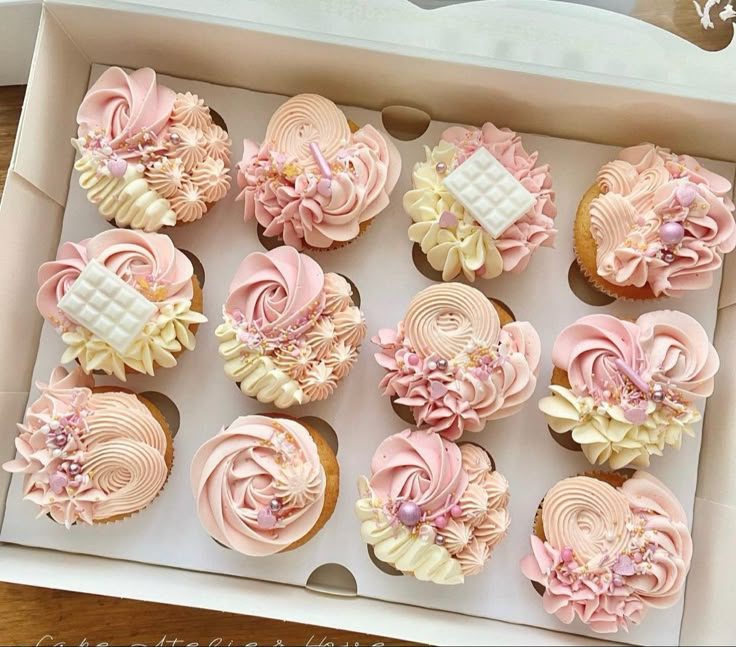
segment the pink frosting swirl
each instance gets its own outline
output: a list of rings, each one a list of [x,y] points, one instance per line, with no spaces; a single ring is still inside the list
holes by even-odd
[[[223,545],[250,556],[265,556],[280,552],[306,535],[318,521],[324,505],[326,479],[317,448],[308,431],[295,420],[252,415],[240,417],[200,447],[193,458],[190,472],[192,489],[201,523],[209,534]]]
[[[407,429],[384,440],[377,449],[371,463],[372,476],[370,480],[371,489],[383,502],[410,501],[418,505],[424,515],[434,515],[446,513],[460,498],[468,484],[468,476],[462,468],[462,456],[459,447],[435,434]]]
[[[597,177],[603,195],[593,200],[590,210],[592,234],[597,244],[598,274],[613,284],[638,287],[649,286],[655,295],[681,296],[689,290],[705,288],[711,285],[714,271],[722,265],[722,255],[736,248],[736,224],[734,220],[734,205],[730,197],[731,185],[728,180],[706,169],[695,159],[686,155],[677,156],[665,149],[646,144],[621,151],[618,159],[604,166]]]
[[[456,126],[446,129],[440,139],[458,146],[462,160],[466,159],[480,146],[485,147],[537,200],[528,212],[503,232],[494,244],[502,256],[504,272],[520,272],[527,266],[533,253],[541,246],[553,247],[556,233],[554,222],[557,212],[549,165],[537,166],[538,152],[528,153],[524,148],[520,136],[507,128],[498,128],[488,121],[479,129]]]
[[[77,243],[66,242],[60,246],[56,260],[42,264],[38,272],[39,290],[37,296],[37,306],[42,315],[53,323],[63,326],[67,318],[58,308],[58,304],[90,260],[95,259],[109,270],[134,287],[150,300],[156,303],[172,303],[182,300],[191,300],[193,295],[192,279],[194,267],[186,255],[176,249],[168,235],[116,229],[106,231]]]
[[[269,338],[278,337],[288,331],[295,337],[307,330],[321,313],[325,302],[324,273],[316,261],[290,247],[280,247],[265,253],[253,253],[247,256],[240,265],[231,283],[225,310],[249,326],[256,328],[262,336]]]
[[[277,236],[300,250],[304,243],[312,247],[325,248],[337,241],[346,242],[358,236],[361,223],[373,218],[388,205],[389,195],[398,180],[400,169],[400,157],[394,145],[371,126],[366,126],[351,134],[345,116],[334,103],[317,95],[306,94],[293,97],[279,108],[269,123],[263,146],[245,140],[243,159],[238,165],[238,183],[242,190],[238,198],[245,202],[245,221],[255,218],[264,228],[266,236]]]
[[[459,438],[465,430],[481,431],[488,420],[513,415],[534,392],[541,353],[541,345],[538,335],[532,326],[525,322],[512,322],[502,327],[495,309],[481,292],[463,284],[449,283],[428,287],[415,296],[398,331],[382,330],[372,340],[382,349],[375,355],[376,361],[387,371],[380,384],[388,396],[397,396],[397,403],[411,407],[418,426],[426,426],[451,440]]]
[[[155,71],[149,68],[143,68],[128,74],[117,66],[106,70],[92,86],[79,107],[77,115],[80,137],[98,128],[103,130],[109,141],[109,145],[115,150],[128,148],[128,140],[141,134],[144,130],[150,133],[154,138],[158,138],[167,124],[174,106],[175,94],[172,90],[157,83]]]
[[[637,472],[618,489],[590,477],[575,477],[559,482],[545,497],[542,510],[546,542],[533,534],[531,540],[533,553],[522,560],[521,567],[525,576],[545,587],[543,599],[544,609],[567,624],[578,617],[595,632],[612,633],[640,622],[649,606],[660,608],[672,606],[680,597],[692,556],[692,543],[684,510],[671,492],[657,479],[645,472]]]

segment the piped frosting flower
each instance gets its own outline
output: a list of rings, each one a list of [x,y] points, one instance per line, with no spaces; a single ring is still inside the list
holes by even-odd
[[[505,512],[506,502],[496,507],[489,504],[489,496],[482,486],[486,475],[494,473],[490,460],[485,467],[475,471],[473,480],[463,467],[471,454],[479,450],[476,446],[464,444],[458,446],[433,433],[407,430],[389,437],[380,444],[372,460],[370,478],[361,477],[359,484],[360,498],[355,509],[361,524],[361,536],[372,547],[377,558],[418,579],[443,584],[462,584],[465,576],[480,573],[494,548],[503,539],[507,526],[500,532],[477,535],[476,530],[490,513]]]
[[[225,361],[225,373],[239,384],[243,393],[283,408],[329,397],[336,387],[338,381],[346,376],[354,362],[365,334],[365,325],[360,312],[349,297],[343,300],[345,280],[330,273],[325,274],[315,261],[289,247],[279,247],[267,253],[252,253],[242,262],[230,286],[230,293],[223,309],[224,321],[216,330],[220,354]]]
[[[648,287],[654,296],[682,296],[690,290],[706,288],[711,285],[714,271],[722,265],[722,255],[736,248],[736,224],[729,180],[707,169],[695,159],[686,155],[676,155],[667,149],[647,143],[620,151],[618,159],[605,165],[598,174],[598,185],[601,195],[593,200],[590,207],[591,231],[597,247],[597,274],[612,284],[622,286]]]
[[[591,463],[600,464],[608,462],[613,470],[630,465],[640,467],[649,465],[651,455],[662,455],[665,446],[680,447],[683,433],[693,436],[692,425],[700,420],[700,413],[693,402],[699,397],[709,397],[719,365],[718,355],[701,325],[689,315],[675,311],[656,311],[641,316],[634,322],[621,320],[609,315],[593,315],[584,317],[563,330],[553,347],[553,361],[559,375],[550,388],[552,395],[542,399],[539,404],[552,430],[558,433],[570,433]]]
[[[157,83],[155,72],[147,67],[129,74],[119,68],[108,68],[90,89],[78,111],[79,134],[72,142],[81,155],[74,166],[80,173],[80,184],[91,202],[98,205],[101,215],[120,226],[152,232],[181,220],[199,219],[213,203],[223,198],[229,188],[230,140],[226,132],[213,123],[209,109],[199,97],[190,93],[178,94]],[[195,184],[204,201],[195,198],[192,189]]]
[[[520,272],[527,266],[532,255],[540,246],[554,246],[556,209],[548,165],[537,166],[538,153],[526,153],[518,135],[507,128],[499,129],[489,122],[480,129],[474,128],[452,127],[444,131],[437,146],[433,148],[425,147],[426,160],[415,165],[412,176],[412,189],[405,194],[402,204],[414,223],[409,228],[409,238],[420,245],[431,266],[442,273],[443,280],[450,281],[462,273],[471,283],[476,277],[493,278],[504,272]],[[533,204],[526,213],[505,229],[500,236],[494,237],[470,214],[444,183],[445,178],[463,164],[480,148],[485,148],[534,198]]]
[[[534,328],[527,322],[514,322],[501,326],[499,317],[493,305],[481,292],[463,284],[452,283],[427,287],[414,297],[405,317],[396,330],[381,330],[372,340],[381,348],[374,358],[387,371],[380,384],[386,395],[396,398],[397,403],[410,407],[418,425],[439,433],[451,440],[456,440],[465,431],[481,431],[488,420],[505,417],[517,412],[534,391],[540,356],[540,340]]]
[[[567,625],[578,617],[596,633],[614,633],[640,623],[649,607],[666,608],[676,603],[682,592],[692,556],[692,543],[684,510],[671,492],[657,478],[638,470],[618,488],[595,478],[582,476],[565,479],[553,487],[543,499],[541,514],[543,536],[531,535],[532,553],[522,559],[521,569],[525,576],[544,587],[543,603],[545,610]]]
[[[238,183],[242,190],[237,199],[244,201],[246,222],[254,218],[265,230],[265,236],[277,236],[287,244],[301,250],[304,245],[315,248],[327,248],[336,242],[345,243],[359,236],[362,224],[372,219],[388,205],[390,194],[398,179],[402,161],[393,143],[369,125],[352,132],[344,114],[332,101],[314,94],[302,94],[289,99],[273,115],[268,125],[263,145],[245,140],[243,159],[238,165]]]

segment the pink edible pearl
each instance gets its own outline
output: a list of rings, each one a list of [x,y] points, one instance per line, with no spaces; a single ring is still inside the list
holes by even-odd
[[[672,221],[673,222],[667,222],[662,225],[659,230],[659,235],[663,242],[669,245],[676,245],[680,243],[684,236],[684,228],[681,223]]]
[[[446,527],[448,523],[448,519],[443,515],[438,517],[434,520],[434,524],[437,528],[442,529]]]
[[[419,356],[414,353],[412,353],[407,356],[407,361],[409,365],[416,366],[419,362]]]
[[[562,561],[566,563],[571,561],[573,557],[573,552],[571,548],[569,547],[564,547],[560,553],[560,557]]]
[[[634,553],[633,558],[636,563],[640,563],[642,560],[642,555],[639,553]]]
[[[450,514],[452,518],[457,518],[461,516],[462,514],[462,509],[460,505],[456,504],[455,503],[450,510]]]
[[[398,511],[398,518],[405,526],[414,527],[419,523],[421,516],[421,510],[416,503],[409,501],[405,501],[401,505]]]

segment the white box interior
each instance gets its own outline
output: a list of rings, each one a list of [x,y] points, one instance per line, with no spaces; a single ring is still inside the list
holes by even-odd
[[[74,114],[89,80],[90,61],[136,66],[148,65],[176,74],[275,92],[319,91],[339,101],[376,107],[420,98],[431,113],[467,123],[488,121],[622,145],[648,138],[690,152],[734,157],[725,150],[734,129],[692,137],[689,110],[708,116],[707,124],[726,123],[728,105],[682,98],[682,108],[660,119],[657,106],[673,104],[659,95],[625,88],[609,89],[605,103],[616,107],[618,118],[602,123],[573,107],[575,96],[598,102],[588,86],[565,78],[529,77],[524,73],[450,63],[422,64],[421,59],[341,47],[255,31],[186,22],[163,16],[147,16],[53,3],[45,13],[13,167],[0,212],[0,233],[19,254],[24,266],[0,291],[3,300],[18,306],[0,313],[3,355],[15,369],[0,375],[0,412],[8,421],[21,418],[37,346],[33,333],[42,323],[33,305],[37,264],[54,255],[63,218],[64,239],[77,239],[106,227],[76,188],[67,197],[73,152],[67,141],[74,128]],[[117,557],[155,561],[151,551],[163,529],[153,523],[154,514],[193,531],[173,534],[167,553],[191,535],[210,570],[303,583],[315,565],[334,560],[337,528],[354,528],[354,541],[344,542],[346,564],[358,579],[359,594],[446,608],[476,614],[475,603],[495,617],[519,621],[519,608],[530,615],[520,620],[564,629],[541,610],[540,599],[518,572],[518,557],[526,551],[531,515],[552,482],[586,467],[583,457],[559,448],[548,435],[533,400],[520,416],[491,426],[477,438],[491,450],[512,485],[512,533],[495,554],[486,573],[451,591],[381,574],[368,559],[352,515],[355,476],[367,470],[368,458],[381,438],[404,427],[375,388],[380,375],[367,344],[360,364],[331,401],[302,409],[331,420],[341,440],[342,493],[337,515],[315,540],[292,555],[253,561],[216,546],[198,526],[188,489],[188,459],[199,444],[235,415],[259,408],[224,378],[212,335],[229,278],[242,255],[259,247],[252,227],[241,223],[241,204],[222,203],[201,223],[174,233],[175,242],[199,255],[206,268],[205,307],[212,321],[198,331],[198,350],[184,356],[178,369],[130,382],[135,388],[167,391],[183,410],[173,478],[151,509],[110,529],[119,545],[130,543]],[[462,632],[445,615],[359,599],[329,602],[293,587],[278,587],[295,604],[264,610],[256,597],[272,589],[267,584],[243,580],[242,594],[232,591],[232,579],[198,573],[181,582],[181,572],[166,570],[174,584],[137,594],[146,598],[332,624],[432,642],[488,642],[491,629],[501,641],[568,642],[573,637],[464,617]],[[616,149],[527,135],[526,146],[551,163],[560,208],[558,249],[540,251],[524,275],[489,282],[483,289],[507,302],[520,318],[536,322],[548,350],[558,329],[591,307],[581,306],[567,288],[566,275],[572,256],[569,243],[571,220],[578,197]],[[713,443],[706,434],[696,510],[695,523],[696,557],[689,583],[683,641],[689,636],[733,637],[735,628],[719,614],[734,597],[718,574],[736,568],[718,533],[734,528],[736,488],[727,466],[736,444],[726,436]],[[409,296],[428,283],[411,265],[409,241],[403,238],[408,222],[400,207],[401,184],[388,211],[382,214],[361,241],[342,251],[318,256],[325,269],[343,271],[359,285],[371,332],[400,319]],[[244,91],[210,86],[202,94],[225,117],[236,144],[244,134],[259,140],[271,111],[283,99],[261,95],[262,110],[251,112],[251,102],[230,105],[226,96],[245,96]],[[698,440],[689,440],[679,454],[669,453],[653,467],[690,508],[695,487]],[[180,402],[187,389],[197,389],[193,367],[201,360],[225,402],[216,422],[187,415]],[[627,638],[644,644],[676,641],[681,607],[655,612]],[[396,247],[382,265],[404,279],[402,294],[389,302],[370,278],[376,269],[375,250],[387,240]],[[36,569],[17,567],[23,548],[0,545],[0,571],[10,580],[44,584]],[[384,414],[385,426],[364,435],[340,431],[355,425],[345,405],[365,397],[364,409]],[[734,383],[733,362],[725,362],[705,427],[717,412],[714,436],[727,423],[728,401],[723,396]],[[68,551],[91,552],[101,529],[76,529],[53,538]],[[96,558],[67,556],[83,569],[72,588],[118,595],[93,576]],[[675,306],[691,312],[712,331],[717,289]],[[44,521],[32,522],[33,510],[10,493],[7,520],[16,506],[27,521],[18,530],[26,533],[37,526],[49,540],[59,529]],[[720,306],[727,326],[733,316],[734,284],[727,266]],[[417,141],[399,145],[404,163],[403,188],[407,186],[408,171],[421,154]],[[570,309],[540,307],[552,277]],[[190,58],[183,45],[194,32],[207,32],[208,49]],[[208,259],[207,243],[226,238],[243,244]],[[135,24],[137,40],[111,41],[111,30],[99,27],[115,23],[115,33]],[[549,443],[545,461],[529,455],[529,438]],[[52,551],[31,552],[59,574],[64,568]],[[352,108],[347,113],[361,123],[378,123],[378,115]],[[37,378],[46,379],[55,359],[40,354]],[[42,336],[42,348],[62,349],[53,331]],[[547,356],[535,400],[543,394],[550,374]],[[386,618],[384,625],[368,622],[364,615],[378,608]],[[13,455],[11,433],[0,444],[3,461]],[[135,566],[140,577],[154,579],[161,568]],[[522,416],[534,417],[533,429],[513,432]],[[434,144],[443,126],[434,122],[424,139]],[[539,475],[527,482],[513,476],[532,466]],[[628,314],[649,309],[618,305],[609,311]],[[206,582],[214,600],[203,602],[200,587]],[[251,65],[232,65],[234,52]],[[681,469],[674,481],[666,476],[678,464]],[[729,338],[721,320],[717,338]],[[715,166],[732,177],[732,165]],[[6,541],[12,528],[6,523],[1,533]],[[68,586],[51,577],[49,586]],[[12,541],[39,543],[13,535]],[[639,111],[627,111],[634,99]],[[104,561],[111,573],[116,562]],[[657,630],[660,619],[669,631]],[[196,234],[212,227],[206,238]],[[147,531],[155,541],[144,542]]]

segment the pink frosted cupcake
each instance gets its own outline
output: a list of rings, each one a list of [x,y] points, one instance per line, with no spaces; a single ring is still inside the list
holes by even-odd
[[[649,607],[666,608],[676,604],[681,597],[692,556],[692,543],[686,515],[681,505],[664,484],[646,472],[637,471],[629,478],[615,473],[573,477],[560,481],[546,495],[537,514],[534,533],[531,537],[533,554],[523,557],[521,569],[525,576],[543,587],[543,608],[567,625],[578,619],[597,633],[613,633],[641,623]]]
[[[58,251],[56,260],[44,263],[39,269],[37,303],[39,311],[54,327],[68,347],[61,359],[63,363],[76,360],[87,373],[99,370],[125,381],[126,373],[137,372],[153,375],[156,366],[171,367],[177,365],[177,357],[184,349],[193,350],[197,326],[207,320],[202,314],[202,293],[190,259],[175,247],[167,235],[115,229],[107,231],[77,243],[63,243]]]
[[[684,434],[693,435],[692,425],[702,418],[695,401],[712,395],[719,364],[718,354],[701,325],[689,315],[675,311],[655,311],[641,316],[633,322],[602,314],[583,317],[563,330],[555,341],[552,353],[554,368],[550,396],[542,399],[539,404],[553,432],[570,438],[592,464],[609,464],[613,470],[627,466],[647,467],[652,455],[661,455],[666,447],[680,448]]]
[[[119,521],[147,507],[164,487],[173,464],[173,438],[167,422],[160,411],[147,399],[118,387],[95,387],[94,380],[78,367],[69,373],[62,367],[56,367],[48,384],[38,384],[41,396],[28,407],[16,441],[18,457],[2,466],[7,472],[24,474],[23,498],[39,506],[39,515],[48,514],[52,519],[68,528],[77,523],[95,524]]]
[[[178,93],[157,83],[155,71],[147,67],[128,74],[114,66],[106,70],[89,90],[77,112],[78,138],[71,141],[81,155],[74,166],[80,173],[80,185],[87,193],[89,201],[97,205],[101,214],[118,226],[154,232],[162,227],[198,221],[211,206],[226,195],[230,186],[229,178],[231,142],[227,132],[216,123],[210,110],[198,96],[191,93]]]
[[[334,273],[324,273],[316,261],[290,247],[280,247],[266,253],[256,252],[247,256],[240,265],[230,285],[228,298],[223,308],[224,321],[216,330],[220,354],[225,361],[225,371],[228,377],[238,383],[242,392],[265,403],[273,403],[280,408],[326,399],[334,392],[340,380],[347,376],[358,357],[360,346],[366,334],[364,315],[354,301],[351,285],[341,276]]]
[[[493,278],[504,272],[520,272],[527,266],[533,253],[541,246],[553,247],[556,232],[554,225],[557,209],[548,165],[537,166],[538,153],[527,154],[518,135],[507,128],[499,129],[489,122],[481,128],[451,127],[444,131],[439,144],[432,149],[425,147],[426,161],[415,164],[412,177],[412,189],[405,194],[402,204],[414,223],[409,228],[409,238],[420,246],[432,268],[441,273],[443,281],[450,281],[461,274],[471,283],[476,277]]]
[[[237,199],[245,202],[245,222],[255,219],[264,230],[265,237],[274,237],[300,250],[305,247],[320,250],[338,248],[357,238],[389,203],[389,196],[399,178],[401,161],[398,151],[391,141],[370,125],[360,128],[348,120],[340,109],[330,100],[315,94],[302,94],[289,99],[272,115],[262,145],[245,139],[243,158],[238,165],[238,182],[242,191]]]
[[[429,432],[405,430],[386,439],[379,446],[371,462],[371,478],[360,477],[359,484],[360,497],[355,509],[361,524],[361,536],[373,549],[375,557],[397,569],[420,580],[449,585],[463,583],[465,577],[481,573],[494,548],[505,538],[510,522],[507,507],[509,498],[507,481],[496,469],[488,453],[479,446],[468,443],[457,445]]]
[[[406,315],[396,329],[383,329],[371,340],[381,348],[374,358],[387,371],[380,384],[385,394],[393,398],[396,404],[409,407],[417,425],[439,433],[451,440],[457,440],[464,431],[481,431],[488,420],[500,419],[515,414],[535,390],[541,350],[539,336],[530,323],[514,321],[510,313],[491,301],[475,288],[459,283],[433,285],[418,293],[411,302]]]
[[[731,181],[701,166],[699,161],[687,155],[678,155],[652,144],[644,144],[622,150],[617,159],[603,166],[595,183],[580,200],[575,225],[575,252],[583,272],[596,288],[612,296],[630,299],[649,299],[662,296],[683,296],[690,291],[710,287],[714,273],[722,265],[722,256],[736,248],[736,229]]]

